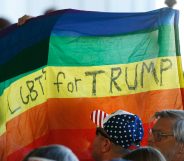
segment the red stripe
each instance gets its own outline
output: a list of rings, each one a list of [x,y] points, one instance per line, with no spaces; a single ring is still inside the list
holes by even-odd
[[[98,116],[97,118],[98,114],[98,110],[96,110],[95,117],[95,121],[96,125],[98,121]]]
[[[99,125],[101,128],[102,118],[102,111],[98,111],[100,112],[99,121]]]
[[[4,135],[0,136],[0,161],[6,161],[7,154],[7,150],[5,149],[7,149],[6,144],[7,143],[6,134],[2,134]]]
[[[104,118],[105,119],[108,115],[109,114],[105,113]]]
[[[70,130],[66,129],[64,130],[52,130],[43,136],[35,140],[30,144],[20,149],[9,155],[7,161],[21,161],[25,155],[33,149],[37,147],[52,144],[59,144],[64,145],[72,149],[73,152],[83,161],[88,161],[92,160],[91,153],[91,143],[95,135],[95,131],[94,129],[78,130]],[[6,160],[2,160],[0,161],[4,161]]]

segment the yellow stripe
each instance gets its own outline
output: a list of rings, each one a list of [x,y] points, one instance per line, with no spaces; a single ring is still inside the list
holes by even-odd
[[[126,95],[144,92],[148,91],[169,89],[180,88],[184,87],[182,74],[181,63],[181,57],[164,57],[162,58],[152,59],[140,62],[133,63],[127,64],[85,67],[47,67],[43,69],[22,78],[12,84],[5,90],[3,94],[0,98],[1,105],[0,120],[0,133],[5,132],[5,123],[9,120],[13,118],[32,107],[40,104],[44,102],[49,98],[64,98],[97,97],[105,97]]]
[[[178,73],[178,76],[180,80],[179,79],[180,83],[180,88],[184,88],[184,74],[182,68],[182,62],[181,57],[177,57]]]

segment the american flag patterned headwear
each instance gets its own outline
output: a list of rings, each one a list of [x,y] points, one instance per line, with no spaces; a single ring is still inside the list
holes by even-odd
[[[94,110],[91,114],[91,119],[93,122],[94,123],[98,126],[96,127],[100,127],[103,128],[103,125],[104,119],[109,115],[103,111],[99,110]]]
[[[124,148],[128,149],[134,146],[139,146],[144,134],[142,123],[141,119],[136,115],[128,112],[127,111],[119,110],[109,115],[103,111],[99,110],[96,110],[92,112],[91,117],[92,121],[99,127],[102,127],[103,129],[106,133],[112,140],[114,143],[119,145],[123,147]]]

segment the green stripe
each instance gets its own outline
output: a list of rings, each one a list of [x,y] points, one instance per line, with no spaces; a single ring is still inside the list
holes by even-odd
[[[98,36],[98,37],[93,36],[91,37],[70,37],[56,36],[52,36],[50,42],[49,54],[48,65],[57,66],[91,66],[119,64],[124,64],[141,61],[158,57],[171,56],[176,56],[175,37],[175,33],[174,26],[161,26],[158,30],[148,31],[142,31],[138,33],[134,33],[126,35],[111,36],[103,37]],[[177,53],[178,55],[181,53]]]
[[[36,69],[42,66],[47,64],[48,56],[48,50],[49,38],[45,38],[47,39],[41,41],[41,42],[35,44],[29,48],[27,48],[23,50],[14,57],[7,62],[6,64],[0,65],[0,82],[4,81],[11,78],[15,77],[20,74]]]
[[[178,25],[173,26],[175,27],[175,43],[176,49],[176,53],[180,53],[181,55],[180,50],[180,45],[179,41],[180,43],[179,33],[179,29]]]

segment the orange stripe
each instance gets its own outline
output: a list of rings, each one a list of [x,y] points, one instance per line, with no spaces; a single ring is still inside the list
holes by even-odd
[[[6,143],[6,133],[1,136],[0,137],[0,161],[6,161],[7,153],[6,148],[7,150]]]
[[[143,120],[144,123],[148,122],[148,121],[153,114],[155,112],[162,109],[182,109],[182,102],[181,93],[180,89],[175,89],[173,90],[155,91],[137,94],[125,96],[118,97],[98,98],[85,98],[63,99],[50,99],[45,103],[35,107],[25,112],[13,119],[8,122],[6,126],[7,130],[5,136],[4,135],[0,137],[1,141],[5,139],[2,137],[5,137],[7,141],[5,147],[2,143],[0,149],[6,147],[8,155],[27,145],[29,145],[33,140],[37,139],[46,134],[51,130],[65,129],[72,130],[79,129],[77,130],[93,129],[95,126],[90,119],[90,115],[92,111],[96,109],[100,109],[105,111],[109,113],[121,108],[139,115]],[[66,136],[61,139],[65,140]],[[75,138],[70,138],[73,140]]]

